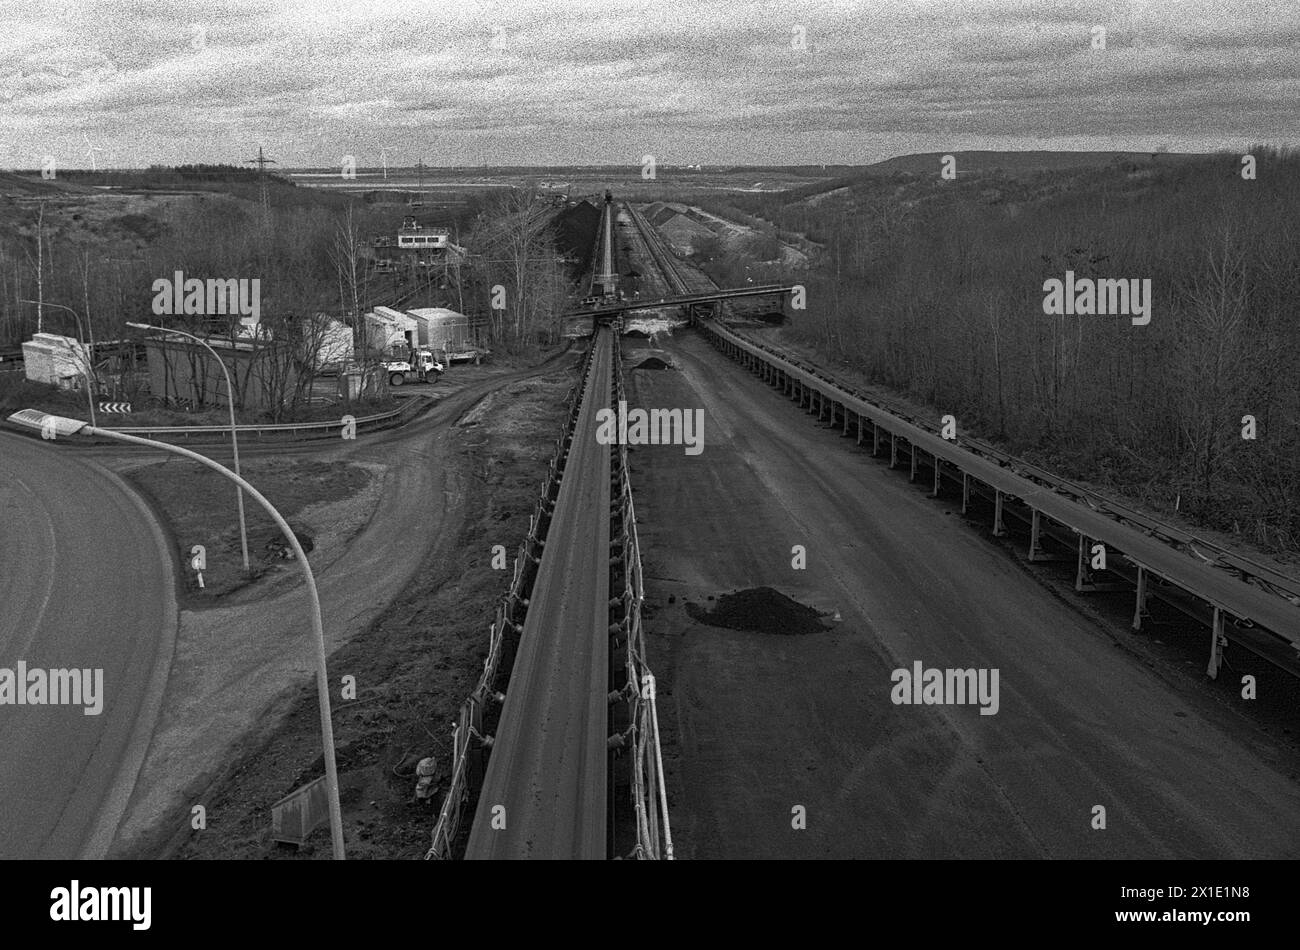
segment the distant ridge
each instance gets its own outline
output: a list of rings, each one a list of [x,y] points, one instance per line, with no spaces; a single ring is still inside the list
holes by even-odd
[[[954,155],[958,176],[965,172],[991,172],[999,169],[1011,173],[1019,173],[1048,170],[1105,166],[1115,162],[1126,162],[1138,164],[1167,164],[1211,158],[1213,153],[1197,153],[1110,151],[976,151],[963,151],[920,153],[898,156],[862,167],[865,174],[892,174],[898,172],[921,174],[937,172],[944,155]]]

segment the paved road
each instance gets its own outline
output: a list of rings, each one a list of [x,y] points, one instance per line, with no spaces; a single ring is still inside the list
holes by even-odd
[[[13,670],[21,660],[30,668],[103,669],[103,707],[100,715],[85,716],[82,706],[0,705],[0,858],[64,858],[103,855],[135,782],[153,727],[171,660],[177,620],[173,578],[167,545],[155,520],[119,478],[63,448],[0,432],[0,668]]]
[[[632,405],[705,410],[704,452],[687,458],[679,447],[642,447],[631,456],[651,605],[649,660],[661,673],[661,718],[679,756],[668,777],[677,801],[673,831],[682,857],[967,857],[1220,858],[1300,856],[1300,801],[1295,758],[1207,691],[1184,688],[1117,647],[1108,634],[1037,582],[941,503],[810,418],[691,333],[668,345],[676,370],[629,372]],[[695,623],[682,608],[683,597],[708,607],[706,597],[766,584],[821,609],[839,611],[843,621],[824,633],[788,636],[732,631]],[[1000,669],[1000,710],[982,717],[974,706],[893,705],[891,672],[920,660],[927,667]],[[792,569],[793,545],[807,547],[807,569]],[[1095,805],[1106,807],[1106,831],[1091,828]],[[806,809],[806,830],[792,829],[793,807]]]

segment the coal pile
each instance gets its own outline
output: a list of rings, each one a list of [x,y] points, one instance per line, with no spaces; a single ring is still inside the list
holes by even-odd
[[[819,632],[828,629],[827,624],[816,610],[798,602],[770,587],[758,587],[720,596],[712,610],[690,603],[686,604],[687,614],[698,622],[722,628],[782,635],[800,635]]]
[[[671,368],[671,364],[660,358],[651,356],[647,358],[632,368],[636,370],[644,369],[649,370],[666,370]]]

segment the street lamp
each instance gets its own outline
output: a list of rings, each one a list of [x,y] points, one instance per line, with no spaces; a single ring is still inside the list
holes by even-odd
[[[138,322],[127,321],[126,326],[134,328],[178,334],[194,340],[207,348],[223,371],[227,384],[229,413],[235,476],[240,475],[240,469],[234,403],[235,398],[232,381],[228,369],[218,353],[203,339],[185,331],[160,327]],[[237,484],[237,502],[243,566],[246,575],[250,569],[246,527],[242,488]]]
[[[94,395],[92,391],[92,381],[94,376],[93,355],[86,346],[86,337],[79,313],[68,306],[33,300],[23,300],[19,302],[31,303],[40,306],[52,307],[65,310],[73,315],[77,324],[81,345],[86,351],[86,386],[91,423],[95,425]]]
[[[203,455],[176,445],[88,425],[77,420],[43,413],[33,410],[22,410],[8,417],[11,423],[40,430],[47,437],[77,434],[102,437],[167,451],[197,461],[235,483],[263,507],[282,531],[302,570],[310,602],[312,626],[316,650],[316,675],[328,794],[333,855],[336,860],[343,860],[345,856],[326,661],[325,639],[319,598],[315,580],[305,553],[291,528],[280,514],[261,493],[238,474]]]

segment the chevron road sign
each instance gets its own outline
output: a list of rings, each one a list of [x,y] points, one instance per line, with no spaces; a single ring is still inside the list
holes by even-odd
[[[110,413],[131,413],[131,403],[105,402],[100,402],[99,407],[101,412]]]

